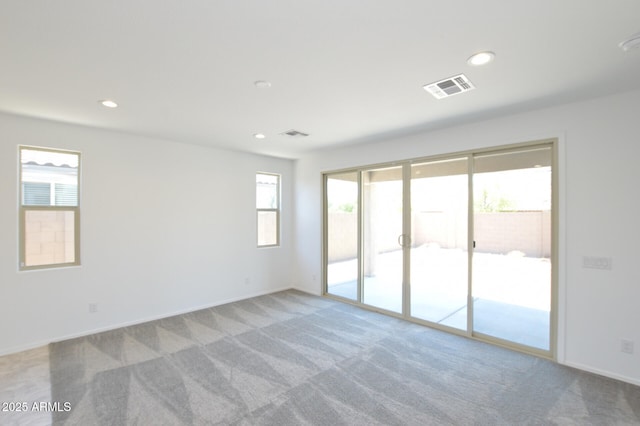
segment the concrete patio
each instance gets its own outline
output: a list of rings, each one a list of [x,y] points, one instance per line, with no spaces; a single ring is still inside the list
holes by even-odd
[[[474,276],[473,305],[473,331],[539,349],[549,350],[550,314],[550,288],[551,266],[549,259],[527,257],[517,252],[502,255],[475,252],[473,259]],[[467,330],[467,251],[455,249],[443,249],[436,245],[425,245],[411,250],[411,291],[410,316],[462,330]],[[363,304],[402,314],[402,250],[397,250],[377,255],[375,275],[364,278],[363,293]],[[357,263],[356,259],[328,264],[328,293],[352,300],[357,300]]]

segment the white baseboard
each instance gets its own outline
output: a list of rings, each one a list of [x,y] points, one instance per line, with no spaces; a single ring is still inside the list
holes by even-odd
[[[564,362],[560,364],[580,370],[621,381],[635,385],[640,387],[640,380],[638,379],[621,375],[608,371],[595,368],[583,364],[570,362]]]
[[[254,293],[247,295],[226,299],[210,304],[194,307],[159,315],[116,324],[61,336],[51,340],[33,342],[29,344],[8,349],[0,352],[0,356],[8,355],[38,348],[45,346],[51,343],[87,336],[93,334],[114,330],[119,328],[131,326],[175,316],[213,307],[235,302],[278,292],[293,289],[308,294],[316,296],[322,295],[317,292],[312,292],[305,288],[300,288],[296,286],[288,286]],[[640,386],[640,379],[625,376],[608,371],[595,368],[584,364],[569,362],[562,362],[558,361],[559,364],[618,380],[638,386]]]
[[[310,290],[306,288],[296,287],[298,286],[294,286],[290,288],[307,294],[308,294],[316,296],[322,296],[322,295],[321,291],[310,291]]]
[[[119,323],[71,334],[59,336],[51,340],[39,341],[7,349],[0,352],[0,356],[8,355],[38,348],[56,342],[87,336],[93,334],[114,330],[119,328],[131,326],[175,316],[226,304],[287,290],[294,289],[292,286],[285,287],[258,292],[243,296],[223,300],[210,304],[194,307],[159,315],[138,319],[131,321]]]

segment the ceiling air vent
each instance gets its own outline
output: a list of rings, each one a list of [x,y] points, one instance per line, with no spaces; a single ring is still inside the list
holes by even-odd
[[[283,135],[288,136],[296,138],[300,138],[309,136],[309,134],[292,129],[281,133],[281,135]]]
[[[436,99],[440,99],[448,97],[475,89],[475,87],[464,74],[461,74],[456,76],[433,83],[428,84],[423,86],[424,89],[433,95]]]

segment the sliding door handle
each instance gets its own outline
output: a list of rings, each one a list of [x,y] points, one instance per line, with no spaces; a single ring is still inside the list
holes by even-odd
[[[405,234],[402,234],[398,236],[398,240],[397,240],[399,245],[404,248],[409,247],[410,247],[411,243],[411,239],[409,235]]]

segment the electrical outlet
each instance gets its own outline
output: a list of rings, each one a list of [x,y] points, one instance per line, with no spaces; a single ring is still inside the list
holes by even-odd
[[[88,307],[89,311],[89,313],[96,313],[98,310],[98,305],[95,303],[89,303]]]
[[[603,257],[583,256],[583,268],[597,269],[606,270],[612,270],[612,258],[608,257]]]
[[[250,278],[246,277],[244,280],[244,284],[247,285],[251,284],[250,283]]]
[[[622,339],[621,342],[621,352],[628,354],[633,354],[634,352],[634,343],[632,340]]]

